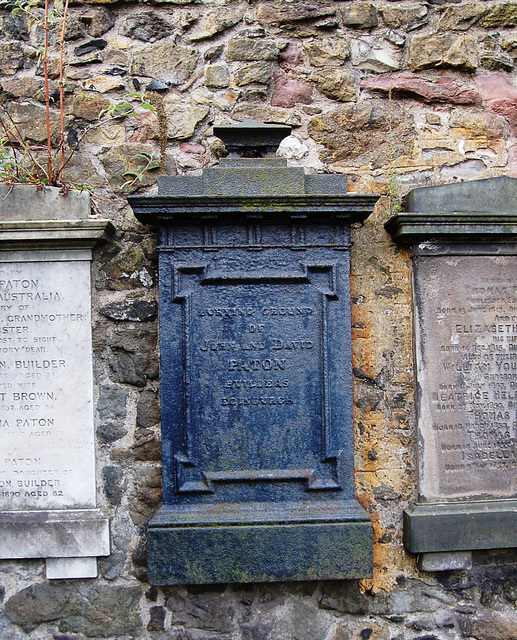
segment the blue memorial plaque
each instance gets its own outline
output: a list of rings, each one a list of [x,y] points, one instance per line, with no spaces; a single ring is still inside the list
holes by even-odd
[[[198,177],[172,177],[161,180],[159,196],[129,198],[136,215],[143,222],[157,225],[160,260],[160,323],[163,473],[163,506],[149,523],[149,577],[153,584],[174,584],[356,578],[372,575],[372,531],[368,516],[355,499],[353,468],[352,392],[349,273],[349,224],[370,214],[377,197],[346,194],[345,176],[305,176],[302,169],[291,169],[274,158],[228,160]]]

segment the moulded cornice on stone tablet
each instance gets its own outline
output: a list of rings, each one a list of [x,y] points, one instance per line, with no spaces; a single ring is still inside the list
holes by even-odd
[[[384,224],[394,241],[408,244],[435,239],[457,242],[461,240],[468,242],[492,242],[497,239],[517,236],[517,212],[498,213],[488,214],[484,212],[464,212],[446,213],[438,211],[421,213],[415,212],[401,213],[391,218]]]
[[[114,230],[113,226],[109,220],[101,219],[91,219],[89,220],[5,220],[0,222],[0,250],[5,251],[19,250],[28,251],[55,249],[59,250],[74,249],[93,249],[98,242],[106,239]]]
[[[408,244],[434,239],[450,241],[484,242],[501,241],[517,234],[517,178],[502,177],[413,189],[405,198],[405,211],[394,216],[385,223],[385,228],[395,241]]]
[[[111,221],[92,217],[89,193],[72,191],[62,194],[58,188],[0,185],[0,261],[4,266],[21,269],[37,288],[40,275],[55,283],[58,297],[69,293],[67,301],[77,296],[70,315],[75,317],[77,309],[87,325],[80,335],[75,334],[74,359],[67,361],[72,366],[81,367],[83,400],[77,424],[81,425],[82,466],[75,466],[83,471],[66,491],[34,491],[37,502],[21,501],[17,508],[0,512],[0,559],[46,558],[49,563],[47,574],[48,579],[94,577],[96,573],[96,557],[110,554],[109,519],[95,508],[95,475],[93,443],[93,422],[91,378],[90,262],[93,248],[114,231]],[[65,384],[62,397],[74,397],[74,388],[69,389]],[[70,411],[70,405],[59,405],[55,411]],[[77,371],[69,379],[79,385]],[[70,287],[77,286],[81,282],[79,295]],[[59,345],[61,355],[68,345]],[[91,439],[85,432],[91,428]],[[43,301],[54,299],[42,296]]]

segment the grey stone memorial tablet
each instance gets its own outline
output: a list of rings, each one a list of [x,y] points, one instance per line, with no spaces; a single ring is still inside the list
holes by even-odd
[[[448,256],[441,259],[421,256],[415,266],[416,339],[419,386],[419,432],[421,440],[421,468],[420,493],[427,501],[453,498],[517,497],[517,264],[515,256]]]
[[[517,546],[517,207],[517,179],[496,178],[472,182],[417,189],[408,194],[406,212],[393,217],[385,226],[394,238],[411,246],[413,255],[415,341],[417,371],[419,502],[405,511],[405,544],[410,551],[422,554],[421,567],[432,571],[465,568],[470,560],[463,553],[474,550]]]

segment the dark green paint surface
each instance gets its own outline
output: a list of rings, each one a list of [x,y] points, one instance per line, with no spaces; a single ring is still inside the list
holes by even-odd
[[[354,579],[372,576],[372,530],[369,522],[356,523],[343,523],[237,526],[152,528],[149,532],[149,579],[152,584],[166,584],[233,583],[335,579],[345,578]]]

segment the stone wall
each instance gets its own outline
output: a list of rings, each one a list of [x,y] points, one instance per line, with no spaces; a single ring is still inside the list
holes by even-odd
[[[45,581],[43,561],[0,561],[0,639],[81,640],[85,638],[199,640],[443,640],[447,639],[506,640],[517,638],[517,557],[513,551],[475,552],[473,570],[431,574],[418,571],[415,560],[402,546],[402,512],[416,497],[415,430],[410,261],[406,251],[392,244],[382,225],[400,206],[400,197],[412,187],[509,174],[517,170],[517,89],[514,85],[514,60],[517,55],[517,3],[493,1],[337,1],[263,2],[164,0],[124,2],[96,0],[73,3],[68,20],[65,83],[67,140],[72,145],[109,105],[125,103],[129,93],[139,92],[156,107],[154,116],[147,110],[91,128],[67,168],[67,180],[90,185],[99,213],[113,222],[117,232],[95,255],[93,293],[98,485],[98,503],[112,521],[112,555],[99,561],[98,580]],[[211,126],[250,118],[292,125],[294,133],[280,148],[289,161],[308,170],[346,173],[352,191],[383,194],[373,217],[353,231],[352,292],[355,393],[356,481],[359,500],[370,512],[374,525],[375,578],[369,581],[156,589],[146,583],[145,523],[160,504],[161,481],[157,343],[156,260],[153,232],[137,223],[124,197],[131,191],[152,192],[158,175],[196,172],[215,163],[223,152]],[[0,10],[0,96],[23,135],[37,146],[45,142],[41,66],[37,57],[42,38],[41,24],[21,14],[14,15],[3,1]],[[135,177],[150,156],[157,167]],[[50,67],[57,87],[57,58],[52,58]],[[57,132],[57,111],[51,118]]]

